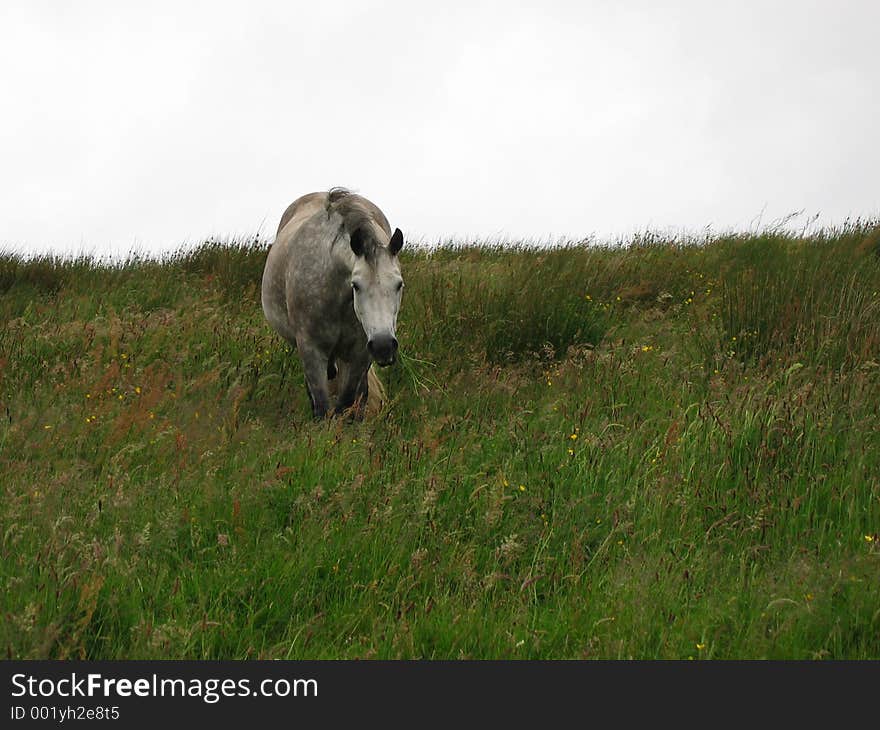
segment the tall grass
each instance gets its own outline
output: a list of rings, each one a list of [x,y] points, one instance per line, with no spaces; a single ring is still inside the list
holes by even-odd
[[[685,241],[646,236],[620,247],[453,247],[406,253],[402,265],[407,286],[399,323],[402,366],[382,371],[390,399],[380,417],[362,422],[312,423],[297,356],[270,331],[259,308],[259,281],[267,247],[260,241],[210,242],[162,261],[132,260],[119,264],[0,256],[0,643],[7,657],[424,658],[877,658],[880,546],[880,345],[876,323],[880,280],[875,226],[870,222],[806,237],[763,235]]]
[[[517,255],[495,256],[493,261],[472,260],[470,252],[462,251],[458,257],[449,257],[442,267],[433,264],[433,258],[413,263],[409,276],[417,279],[407,292],[407,306],[423,313],[409,330],[415,350],[427,358],[452,357],[468,366],[468,353],[475,353],[489,362],[499,364],[532,359],[554,359],[564,356],[569,347],[600,342],[607,326],[603,312],[584,294],[593,280],[569,264],[572,248],[549,251],[520,250]]]
[[[785,240],[761,238],[747,243],[742,253],[743,263],[723,279],[722,324],[732,348],[747,361],[786,356],[840,368],[864,362],[878,347],[880,308],[877,286],[880,258],[862,255],[854,266],[852,251],[825,241],[811,241],[795,244]],[[753,252],[748,249],[759,245],[761,250]]]

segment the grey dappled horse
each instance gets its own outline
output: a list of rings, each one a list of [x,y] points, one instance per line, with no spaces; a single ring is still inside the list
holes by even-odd
[[[404,238],[399,228],[392,233],[385,215],[370,201],[343,188],[334,188],[327,192],[315,192],[296,199],[283,214],[275,240],[268,254],[262,280],[262,307],[269,324],[286,340],[297,347],[302,362],[314,417],[323,418],[331,408],[328,381],[338,376],[336,414],[355,406],[355,413],[361,413],[367,400],[370,380],[378,384],[370,368],[372,361],[383,367],[394,363],[397,351],[396,326],[403,285],[398,259]]]

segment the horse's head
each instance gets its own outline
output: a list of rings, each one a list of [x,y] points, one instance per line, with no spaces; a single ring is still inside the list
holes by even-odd
[[[373,360],[382,367],[394,364],[398,347],[396,336],[396,324],[402,296],[403,280],[399,267],[398,254],[403,244],[403,234],[396,228],[387,245],[368,246],[356,230],[351,236],[351,249],[356,254],[351,276],[354,311],[366,334],[368,351]]]

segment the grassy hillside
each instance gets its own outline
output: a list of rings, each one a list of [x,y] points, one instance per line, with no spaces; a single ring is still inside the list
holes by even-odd
[[[404,362],[381,373],[391,399],[379,417],[363,422],[312,422],[298,359],[264,322],[257,291],[266,249],[261,241],[205,245],[162,262],[131,260],[123,265],[0,256],[0,647],[8,658],[880,658],[880,229],[870,222],[801,238],[767,234],[682,243],[644,237],[620,248],[448,248],[404,255],[406,290],[398,333]]]

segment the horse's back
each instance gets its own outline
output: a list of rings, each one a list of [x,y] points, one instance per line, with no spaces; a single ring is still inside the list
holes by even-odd
[[[292,220],[301,221],[325,208],[328,194],[325,192],[315,192],[301,196],[288,206],[284,212],[279,223],[276,235],[276,240],[288,223]]]
[[[316,213],[326,209],[329,195],[327,192],[313,192],[300,197],[291,203],[284,212],[280,220],[276,235],[276,241],[283,230],[292,222],[294,228]],[[372,201],[353,193],[349,196],[356,200],[369,214],[376,224],[390,236],[391,232],[390,225],[384,213]]]

